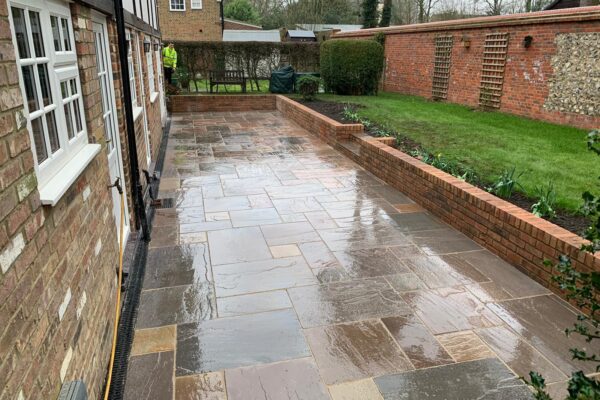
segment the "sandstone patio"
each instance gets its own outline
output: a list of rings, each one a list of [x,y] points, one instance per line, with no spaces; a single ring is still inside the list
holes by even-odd
[[[174,114],[159,194],[165,205],[173,198],[173,206],[156,212],[126,386],[126,399],[312,399],[461,399],[533,399],[528,387],[518,378],[534,370],[543,374],[553,393],[565,393],[567,376],[578,368],[589,372],[589,366],[572,361],[568,348],[587,345],[575,336],[567,340],[563,331],[577,319],[573,309],[554,294],[457,231],[432,216],[404,194],[393,189],[306,130],[283,117],[278,111]]]

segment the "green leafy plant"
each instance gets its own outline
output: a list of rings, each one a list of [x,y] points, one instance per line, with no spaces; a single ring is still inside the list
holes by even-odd
[[[510,170],[505,170],[495,183],[490,187],[489,186],[488,191],[494,194],[499,197],[504,198],[510,198],[514,192],[515,188],[521,188],[522,191],[524,189],[518,181],[522,176],[524,172],[517,174],[516,171],[516,167],[514,167]]]
[[[378,43],[383,46],[385,45],[385,42],[386,38],[385,33],[381,32],[376,32],[373,38],[377,43]]]
[[[356,122],[360,121],[360,117],[358,113],[351,107],[348,104],[344,106],[343,115],[345,120]]]
[[[379,82],[382,75],[384,63],[384,49],[380,44],[373,40],[334,40],[324,41],[321,46],[321,74],[326,90],[341,95],[370,95],[377,94]]]
[[[312,101],[315,99],[320,87],[321,83],[321,79],[311,75],[307,75],[299,78],[297,84],[298,90],[304,100],[308,101]]]
[[[577,321],[572,327],[565,330],[567,336],[574,334],[582,336],[588,344],[600,339],[600,271],[584,272],[577,270],[568,256],[562,255],[553,267],[557,273],[552,279],[565,294],[567,299],[583,312],[577,316]],[[587,191],[583,196],[585,203],[583,211],[593,222],[584,235],[590,242],[581,246],[581,251],[588,252],[593,254],[600,249],[600,199]],[[581,370],[572,374],[568,383],[568,396],[566,400],[600,400],[600,382],[596,379],[587,377]],[[590,353],[581,349],[571,347],[570,351],[573,359],[594,364],[596,372],[600,372],[600,355],[596,353],[600,347],[591,345],[588,347],[597,351]],[[553,400],[546,390],[545,379],[538,373],[533,371],[530,374],[530,384],[534,390],[536,400]],[[593,131],[588,136],[588,149],[600,156],[600,131]],[[552,262],[544,261],[546,266],[552,267]]]
[[[555,209],[556,205],[556,192],[553,183],[550,182],[547,186],[539,187],[535,189],[536,196],[538,200],[532,207],[532,211],[536,216],[549,219],[552,219],[556,217],[556,213]]]

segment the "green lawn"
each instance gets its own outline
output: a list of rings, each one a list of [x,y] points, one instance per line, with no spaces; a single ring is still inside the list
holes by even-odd
[[[487,182],[494,181],[503,170],[516,166],[517,171],[525,171],[520,181],[526,192],[533,197],[535,188],[552,181],[556,189],[558,206],[575,212],[582,205],[581,194],[587,190],[598,192],[598,158],[586,149],[586,131],[570,127],[551,124],[497,112],[485,112],[454,104],[432,102],[419,97],[380,92],[379,96],[361,97],[320,95],[319,99],[339,102],[360,104],[366,107],[358,110],[359,115],[404,135],[422,144],[424,148],[435,154],[439,153],[473,168]]]

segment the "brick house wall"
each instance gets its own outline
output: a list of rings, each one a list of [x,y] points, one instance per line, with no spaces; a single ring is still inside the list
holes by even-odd
[[[452,35],[453,43],[447,101],[477,107],[479,102],[484,44],[486,33],[508,33],[509,37],[500,111],[555,123],[572,125],[584,128],[594,128],[600,126],[600,106],[592,110],[577,104],[577,96],[587,97],[585,104],[594,103],[594,82],[586,88],[586,81],[595,79],[600,85],[600,67],[596,65],[597,72],[588,70],[563,76],[567,72],[555,61],[558,51],[557,44],[562,35],[569,34],[583,35],[587,33],[600,32],[600,7],[590,7],[571,10],[563,10],[442,22],[367,30],[357,32],[336,34],[335,38],[368,38],[378,31],[386,32],[385,46],[386,66],[383,81],[383,90],[432,98],[435,43],[435,38],[440,35]],[[580,87],[570,93],[556,86],[553,90],[553,81],[562,80],[581,82]],[[581,45],[568,48],[562,52],[595,52],[582,41]],[[568,107],[556,106],[556,97],[571,97]],[[533,36],[532,46],[525,48],[523,42],[525,36]],[[466,48],[461,40],[466,37],[470,40],[470,47]],[[582,95],[580,88],[585,89]]]
[[[191,0],[185,0],[185,11],[170,11],[170,0],[158,0],[159,17],[161,25],[162,38],[164,43],[171,41],[222,41],[222,36],[220,6],[216,0],[202,0],[202,9],[191,9]]]
[[[106,187],[110,184],[100,87],[98,79],[91,8],[72,2],[70,8],[84,112],[89,143],[97,143],[103,147],[54,206],[41,205],[34,165],[33,151],[25,118],[6,1],[0,1],[0,399],[56,399],[63,382],[78,379],[85,381],[90,399],[100,398],[105,381],[111,346],[116,292],[116,269],[118,265],[118,245],[111,192]],[[114,18],[106,17],[118,123],[130,216],[134,215],[131,197],[128,146],[123,108],[122,84]],[[137,89],[141,88],[139,79],[144,79],[146,110],[149,124],[152,161],[156,160],[162,133],[159,97],[151,104],[145,54],[141,53],[143,76],[138,76]],[[145,143],[138,133],[138,156],[141,168],[147,168]],[[144,34],[138,31],[139,49],[143,49]],[[155,87],[159,88],[158,75],[155,71]],[[139,118],[136,125],[138,132],[142,132]],[[153,42],[160,38],[148,36]],[[158,67],[153,56],[153,68]]]
[[[110,193],[106,187],[109,177],[105,151],[99,153],[54,207],[41,205],[35,175],[30,141],[23,115],[23,105],[14,61],[15,54],[8,25],[6,2],[0,2],[0,41],[1,63],[0,78],[2,110],[0,121],[0,256],[1,263],[0,288],[0,399],[20,398],[49,399],[57,398],[62,381],[82,378],[88,386],[91,398],[98,397],[104,381],[109,356],[115,293],[115,271],[118,249]],[[90,142],[102,143],[103,131],[98,83],[95,78],[95,60],[90,10],[72,3],[72,17],[76,30],[76,47],[78,52],[81,84],[85,97],[85,114]]]

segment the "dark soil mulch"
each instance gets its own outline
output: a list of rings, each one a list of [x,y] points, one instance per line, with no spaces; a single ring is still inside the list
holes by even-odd
[[[551,222],[580,236],[590,224],[589,219],[581,215],[576,215],[566,210],[558,209],[556,217]],[[344,117],[344,111],[347,105],[340,103],[324,101],[316,101],[310,102],[300,101],[306,106],[341,123],[354,123]],[[525,210],[530,210],[537,200],[528,197],[520,193],[514,193],[507,201]],[[419,149],[422,150],[421,144],[407,137],[401,137],[399,136],[395,147],[404,152],[408,153],[413,150]],[[373,126],[365,131],[374,137],[380,129],[376,126]],[[354,110],[362,107],[361,105],[349,104]],[[483,183],[478,183],[477,186],[485,190]]]

